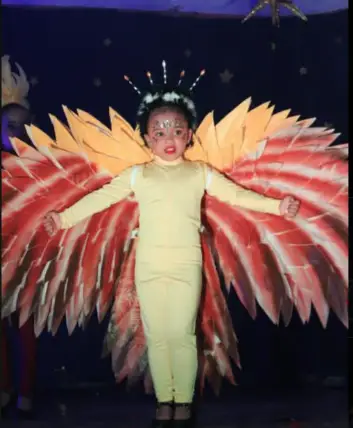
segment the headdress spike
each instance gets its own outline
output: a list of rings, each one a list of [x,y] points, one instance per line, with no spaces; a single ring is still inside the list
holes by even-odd
[[[141,93],[139,89],[135,86],[127,75],[124,75],[124,79],[128,82],[139,95],[141,95]]]
[[[167,77],[166,62],[164,59],[162,62],[163,74],[163,78],[165,86],[167,83]]]
[[[185,70],[182,70],[180,74],[180,76],[177,86],[181,86],[180,85],[185,75]]]
[[[201,77],[205,75],[206,71],[204,68],[200,73],[196,80],[194,82],[189,89],[190,93],[198,83],[201,78]]]
[[[146,74],[148,78],[151,85],[152,87],[154,83],[153,82],[152,76],[151,72],[148,71]]]

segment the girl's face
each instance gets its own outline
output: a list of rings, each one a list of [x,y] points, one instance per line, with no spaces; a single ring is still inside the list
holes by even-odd
[[[161,108],[151,114],[148,122],[147,133],[144,137],[148,145],[154,154],[160,158],[167,161],[172,161],[182,157],[188,144],[191,140],[192,136],[192,131],[188,126],[187,121],[182,113],[168,109]]]
[[[2,124],[6,129],[7,132],[10,137],[16,137],[21,138],[26,137],[25,123],[26,124],[30,122],[30,112],[22,108],[11,107],[7,112],[3,114],[2,119]]]

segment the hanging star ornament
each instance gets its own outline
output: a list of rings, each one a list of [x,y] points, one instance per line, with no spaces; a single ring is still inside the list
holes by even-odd
[[[223,83],[227,84],[230,83],[230,82],[234,76],[234,74],[230,72],[230,70],[229,69],[225,69],[222,74],[221,72],[219,75],[222,82]]]
[[[242,23],[246,22],[248,20],[257,14],[261,10],[266,6],[270,6],[271,8],[272,23],[279,28],[280,16],[280,5],[286,8],[289,10],[295,15],[304,21],[308,20],[302,11],[294,4],[292,0],[258,0],[258,2],[250,12],[243,20]]]
[[[35,86],[38,85],[39,81],[38,82],[38,78],[33,76],[33,77],[30,78],[30,82],[31,86]]]

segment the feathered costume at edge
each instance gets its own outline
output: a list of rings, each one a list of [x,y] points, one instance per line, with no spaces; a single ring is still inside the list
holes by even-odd
[[[16,67],[18,71],[18,74],[12,71],[10,61],[10,57],[7,55],[1,57],[1,66],[2,92],[1,106],[3,107],[9,104],[13,103],[18,104],[26,108],[29,108],[29,104],[27,98],[30,87],[27,77],[24,71],[21,66],[17,63],[15,63]]]
[[[299,116],[290,116],[290,110],[275,113],[269,102],[250,110],[251,99],[247,99],[215,125],[212,112],[203,119],[197,130],[194,145],[185,152],[186,160],[207,164],[241,187],[272,198],[282,199],[289,194],[301,201],[300,212],[294,220],[229,205],[205,193],[202,209],[203,296],[198,319],[199,372],[202,388],[207,378],[215,391],[219,392],[222,376],[234,384],[231,361],[240,366],[236,337],[227,305],[226,294],[232,287],[250,315],[255,319],[258,305],[275,324],[281,317],[287,325],[295,309],[303,323],[308,322],[314,308],[323,326],[327,324],[331,309],[346,327],[348,323],[348,145],[331,145],[338,136],[331,130],[311,126],[315,120],[299,120]],[[143,376],[146,390],[152,387],[146,352],[146,344],[134,280],[136,245],[135,233],[139,226],[139,209],[133,194],[107,209],[50,238],[43,228],[43,217],[50,211],[62,212],[86,195],[108,183],[131,166],[149,164],[153,158],[138,130],[133,128],[114,110],[110,109],[111,127],[107,127],[89,114],[79,109],[76,113],[64,107],[68,127],[50,115],[55,133],[54,140],[34,125],[27,130],[36,150],[15,138],[13,143],[17,156],[2,152],[2,317],[18,310],[23,324],[33,312],[37,336],[45,329],[55,334],[64,316],[70,333],[78,326],[85,327],[95,309],[101,321],[111,309],[109,326],[105,341],[105,352],[111,352],[113,370],[118,381],[128,378],[129,383]],[[222,290],[219,272],[224,279],[226,289]]]
[[[19,64],[15,63],[18,73],[14,72],[11,67],[9,55],[4,55],[1,59],[1,78],[2,82],[1,87],[1,109],[10,104],[20,105],[26,109],[29,109],[29,103],[27,99],[30,86],[25,73]],[[1,147],[7,151],[11,151],[12,147],[7,130],[7,123],[8,119],[2,116],[1,143]]]

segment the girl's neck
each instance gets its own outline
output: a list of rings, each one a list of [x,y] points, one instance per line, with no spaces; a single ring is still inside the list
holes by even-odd
[[[154,156],[154,162],[160,165],[178,165],[184,162],[184,158],[182,157],[180,157],[174,160],[170,161],[164,160],[159,157],[155,155]]]

